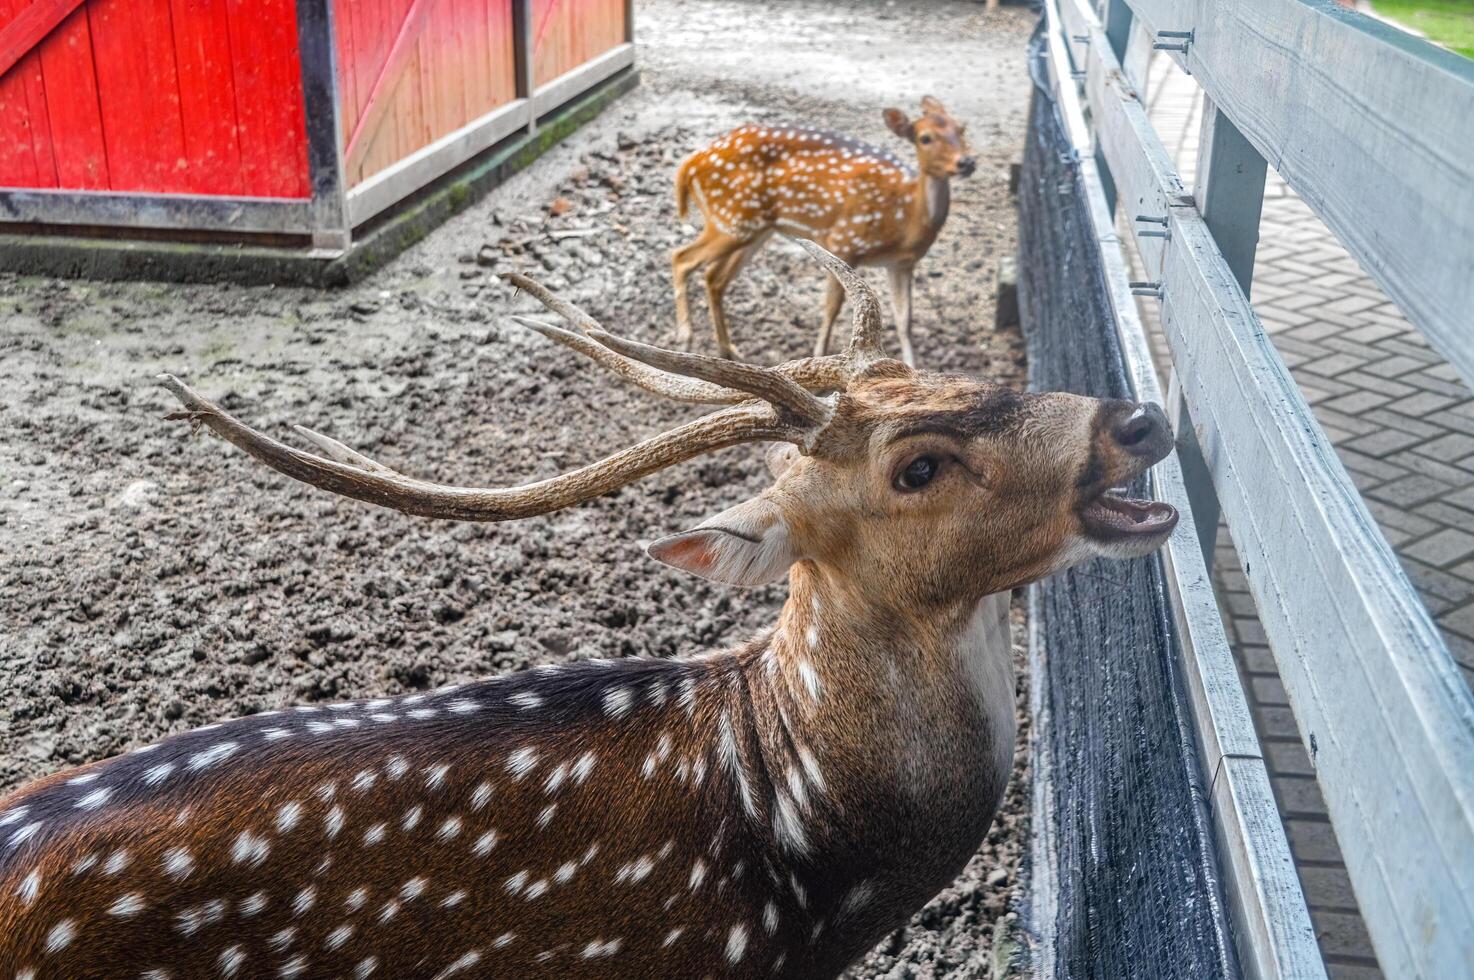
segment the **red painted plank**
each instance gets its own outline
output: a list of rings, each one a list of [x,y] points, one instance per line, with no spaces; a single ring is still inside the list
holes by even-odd
[[[166,192],[180,188],[187,162],[170,25],[169,0],[90,0],[87,7],[94,51],[94,59],[112,189],[122,191]]]
[[[45,85],[52,140],[55,151],[58,187],[79,190],[106,190],[110,183],[93,60],[91,38],[86,9],[77,9],[41,45],[39,51]]]
[[[22,56],[12,63],[11,70],[0,76],[0,186],[35,187],[55,187],[56,175],[45,105],[45,92],[35,51],[22,51]],[[0,22],[8,22],[6,30],[25,20],[29,12],[26,0],[0,0]]]
[[[345,151],[345,157],[351,168],[359,161],[367,147],[366,137],[371,137],[375,128],[385,112],[389,109],[402,74],[408,70],[412,76],[417,65],[416,53],[417,42],[425,24],[427,11],[435,0],[412,0],[397,29],[393,43],[371,87],[356,125],[349,138]]]
[[[35,0],[19,11],[12,7],[9,14],[14,18],[0,31],[0,77],[9,71],[20,59],[31,51],[80,4],[83,0]]]
[[[255,196],[303,198],[310,196],[304,107],[302,94],[294,0],[228,0],[244,194]]]
[[[237,122],[237,111],[229,23],[225,0],[171,0],[171,14],[187,165],[178,189],[194,193],[233,195],[245,194]]]

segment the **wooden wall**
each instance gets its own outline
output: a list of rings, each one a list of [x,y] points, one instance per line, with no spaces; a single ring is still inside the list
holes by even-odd
[[[540,86],[625,42],[625,0],[532,0],[535,85]]]
[[[342,115],[345,144],[351,139],[374,98],[369,124],[361,136],[362,150],[349,155],[347,184],[353,185],[517,97],[511,0],[338,0],[334,0],[338,41]],[[396,38],[404,37],[399,53],[391,60]]]
[[[208,194],[303,198],[309,191],[294,0],[87,0],[0,78],[0,187]],[[31,5],[34,0],[0,0],[0,31]]]

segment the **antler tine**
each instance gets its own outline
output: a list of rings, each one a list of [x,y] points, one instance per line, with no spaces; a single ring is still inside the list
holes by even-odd
[[[575,333],[529,317],[513,315],[511,321],[587,356],[613,373],[648,391],[677,401],[701,404],[736,404],[751,397],[743,392],[709,383],[705,381],[673,375],[625,357],[579,333]]]
[[[601,329],[601,325],[590,315],[574,304],[558,296],[537,281],[516,271],[501,272],[499,277],[532,296],[550,310],[581,330]]]
[[[883,356],[882,325],[879,302],[873,290],[853,268],[821,246],[807,239],[798,239],[798,243],[840,282],[853,306],[852,332],[849,350],[853,360],[856,354],[863,364]]]
[[[613,335],[604,330],[593,329],[588,332],[589,337],[619,353],[665,371],[701,379],[749,393],[795,416],[807,425],[823,425],[832,415],[829,405],[802,386],[776,370],[692,353],[670,351]]]
[[[329,455],[320,456],[290,447],[242,423],[171,375],[160,375],[161,384],[178,398],[186,410],[165,417],[199,422],[273,469],[310,485],[414,515],[464,521],[502,521],[548,513],[597,497],[666,467],[712,451],[747,442],[784,441],[802,444],[806,430],[783,423],[772,406],[750,401],[720,410],[665,432],[580,469],[517,488],[472,488],[442,485],[405,476],[325,436],[307,431],[306,435]]]

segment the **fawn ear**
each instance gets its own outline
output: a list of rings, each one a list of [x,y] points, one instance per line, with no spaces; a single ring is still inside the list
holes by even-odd
[[[914,138],[914,127],[902,110],[895,108],[886,108],[883,113],[884,120],[889,129],[896,135],[909,141]]]
[[[923,97],[920,104],[923,112],[933,114],[948,115],[941,102],[933,96],[928,95]]]
[[[737,586],[752,587],[780,580],[798,557],[787,525],[778,507],[761,496],[735,506],[705,521],[695,529],[659,539],[646,547],[649,555],[661,562],[711,580]]]

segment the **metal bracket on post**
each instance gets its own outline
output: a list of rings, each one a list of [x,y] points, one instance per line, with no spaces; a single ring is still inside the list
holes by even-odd
[[[1136,215],[1134,219],[1136,223],[1156,224],[1162,226],[1162,230],[1136,230],[1137,237],[1170,239],[1169,220],[1167,216]]]
[[[1179,52],[1184,54],[1188,52],[1194,39],[1194,31],[1158,31],[1156,35],[1158,39],[1153,45],[1153,49]],[[1163,41],[1164,38],[1173,40]]]
[[[1163,295],[1162,288],[1163,284],[1161,280],[1154,281],[1132,281],[1128,283],[1133,295],[1146,296],[1160,300]]]

